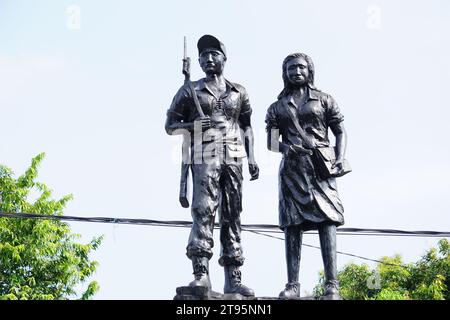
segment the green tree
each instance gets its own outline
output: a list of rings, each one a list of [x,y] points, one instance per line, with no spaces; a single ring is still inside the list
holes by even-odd
[[[70,226],[66,223],[54,220],[32,219],[23,219],[0,217],[0,299],[64,299],[77,298],[77,289],[82,286],[94,272],[98,262],[89,260],[89,253],[100,245],[102,237],[94,238],[87,244],[80,244],[76,242],[80,235],[71,233]],[[44,158],[44,154],[40,154],[32,159],[31,165],[24,174],[15,179],[11,170],[0,164],[0,213],[17,213],[22,212],[46,215],[62,215],[67,202],[72,199],[72,195],[65,196],[58,200],[52,199],[52,191],[44,184],[36,181],[38,174],[37,167]],[[78,298],[85,299],[91,298],[99,288],[97,282],[91,281]],[[29,202],[30,192],[37,193],[37,199],[33,202]]]
[[[338,273],[338,277],[340,284],[340,291],[341,295],[344,299],[355,300],[408,300],[412,299],[417,300],[450,300],[450,242],[446,239],[441,239],[438,244],[438,248],[433,248],[426,252],[424,256],[417,262],[404,265],[402,261],[400,254],[393,257],[383,257],[373,270],[367,264],[359,265],[352,263],[345,266]],[[321,271],[319,278],[319,284],[315,287],[314,292],[315,296],[319,296],[323,294],[324,275]]]

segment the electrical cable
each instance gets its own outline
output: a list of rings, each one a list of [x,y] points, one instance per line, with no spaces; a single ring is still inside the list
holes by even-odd
[[[13,218],[42,219],[82,222],[105,223],[140,225],[172,227],[191,227],[192,222],[188,221],[167,221],[147,219],[125,218],[99,217],[86,217],[74,216],[52,215],[46,215],[31,213],[0,213],[0,217]],[[410,236],[433,237],[450,237],[450,231],[409,231],[393,229],[379,229],[357,228],[337,228],[337,235],[358,235],[393,236]],[[264,224],[243,224],[242,228],[270,233],[282,233],[282,232],[277,225]],[[308,231],[304,234],[317,233],[313,231]],[[215,228],[219,228],[219,224],[215,222]]]
[[[185,221],[166,221],[147,219],[123,218],[101,217],[84,217],[74,216],[52,215],[47,215],[31,213],[6,213],[0,212],[0,217],[22,219],[41,219],[63,221],[102,223],[127,224],[134,225],[141,225],[167,227],[177,227],[190,228],[193,222]],[[419,237],[450,237],[450,232],[444,231],[410,231],[391,229],[378,229],[356,228],[337,228],[337,235],[375,236],[396,236]],[[283,238],[270,235],[266,233],[274,233],[279,234],[283,233],[277,225],[263,224],[242,224],[242,231],[251,232],[263,236],[285,241]],[[338,254],[349,256],[368,261],[407,268],[405,265],[394,264],[349,253],[337,251]],[[320,247],[303,243],[301,245],[321,250]],[[317,231],[306,231],[305,234],[317,233]],[[215,222],[215,228],[219,229],[219,224]]]

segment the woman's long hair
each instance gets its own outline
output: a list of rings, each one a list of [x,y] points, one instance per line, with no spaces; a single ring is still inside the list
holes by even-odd
[[[308,83],[308,87],[312,89],[316,89],[314,85],[314,77],[315,71],[313,62],[311,58],[307,55],[303,53],[294,53],[287,56],[284,60],[282,66],[282,75],[284,87],[280,94],[278,95],[278,99],[280,99],[291,94],[292,92],[292,85],[289,80],[287,76],[287,72],[286,67],[288,62],[296,58],[303,58],[307,63],[309,73],[307,81]]]

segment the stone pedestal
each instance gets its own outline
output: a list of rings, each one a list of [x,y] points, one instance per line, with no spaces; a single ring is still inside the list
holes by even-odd
[[[176,288],[176,294],[173,300],[256,300],[256,297],[246,297],[239,294],[224,294],[210,290],[205,287],[195,287],[183,286]]]
[[[224,294],[210,290],[205,287],[195,287],[183,286],[176,288],[176,294],[173,300],[284,300],[277,297],[246,297],[239,294]],[[316,297],[303,297],[294,300],[316,300]]]

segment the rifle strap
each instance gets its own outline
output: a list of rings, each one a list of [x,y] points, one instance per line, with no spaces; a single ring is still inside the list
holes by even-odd
[[[196,108],[201,118],[205,117],[205,115],[201,107],[196,93],[191,81],[188,81],[188,83],[191,93],[193,97]]]

